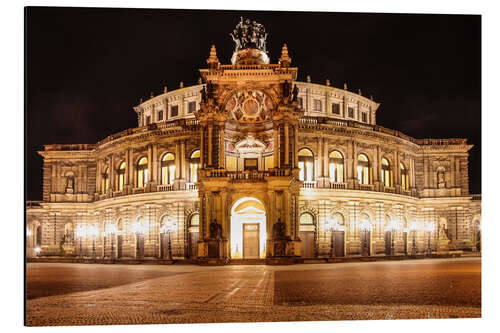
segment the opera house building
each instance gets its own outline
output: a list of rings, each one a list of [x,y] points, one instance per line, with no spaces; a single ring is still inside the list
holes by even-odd
[[[168,90],[133,107],[137,115],[137,126],[111,135],[94,144],[47,144],[39,153],[43,158],[43,197],[41,201],[29,201],[26,206],[27,254],[29,260],[80,260],[137,262],[141,261],[211,263],[257,260],[268,263],[295,263],[351,257],[408,257],[480,251],[481,196],[469,193],[468,152],[471,148],[466,139],[417,139],[376,124],[379,103],[343,86],[335,87],[328,81],[324,84],[297,81],[298,67],[294,67],[286,45],[273,64],[265,48],[265,36],[261,25],[247,21],[239,24],[232,35],[236,45],[230,64],[220,64],[215,46],[210,49],[206,68],[200,70],[200,80],[197,85]]]

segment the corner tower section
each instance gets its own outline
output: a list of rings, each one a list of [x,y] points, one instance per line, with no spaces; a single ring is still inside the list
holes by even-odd
[[[249,236],[245,234],[245,224],[237,226],[232,221],[231,211],[236,202],[240,203],[243,198],[262,203],[264,207],[252,207],[257,211],[265,210],[265,232],[255,233],[259,238],[257,242],[262,250],[257,257],[278,260],[300,256],[300,244],[297,216],[299,191],[300,187],[298,161],[298,132],[299,118],[304,114],[297,101],[298,89],[293,83],[297,76],[297,68],[290,67],[291,59],[285,44],[278,64],[270,64],[265,47],[265,41],[254,38],[254,43],[246,43],[256,33],[250,33],[251,27],[243,27],[241,31],[232,33],[234,39],[239,37],[231,65],[221,65],[218,59],[215,46],[211,47],[207,69],[200,70],[204,83],[201,93],[200,109],[194,114],[200,122],[200,165],[198,181],[200,208],[200,237],[198,245],[198,257],[208,260],[221,260],[240,257],[245,258],[245,250],[250,243]],[[236,228],[243,232],[242,236],[235,232]],[[235,238],[239,237],[243,240],[241,245]]]

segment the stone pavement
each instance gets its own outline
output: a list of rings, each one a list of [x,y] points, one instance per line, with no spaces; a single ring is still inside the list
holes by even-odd
[[[472,318],[481,316],[481,258],[464,258],[460,259],[436,259],[389,262],[295,265],[289,266],[227,266],[211,267],[189,266],[55,264],[27,264],[28,277],[27,324],[31,326],[133,324],[286,321],[433,318]]]

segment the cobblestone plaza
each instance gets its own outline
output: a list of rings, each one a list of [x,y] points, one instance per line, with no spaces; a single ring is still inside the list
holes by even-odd
[[[233,265],[212,267],[186,265],[105,265],[28,263],[27,325],[97,325],[120,324],[187,323],[344,320],[440,318],[481,318],[481,260],[477,258],[462,258],[457,259],[429,259],[406,261],[389,261],[358,263],[316,264],[281,266],[252,265],[248,266]]]

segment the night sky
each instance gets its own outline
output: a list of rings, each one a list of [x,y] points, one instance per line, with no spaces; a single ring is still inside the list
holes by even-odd
[[[416,138],[465,138],[475,146],[471,151],[469,167],[471,193],[481,193],[481,17],[470,15],[422,15],[288,12],[166,10],[79,8],[48,8],[26,8],[26,112],[25,116],[26,152],[26,195],[28,200],[42,200],[42,158],[36,152],[46,144],[63,143],[95,143],[107,136],[125,129],[137,126],[137,119],[132,107],[139,103],[140,98],[148,99],[150,93],[161,94],[165,85],[171,90],[177,89],[181,80],[185,86],[196,84],[200,68],[205,68],[211,44],[215,44],[220,62],[228,65],[234,46],[230,34],[242,15],[265,25],[269,34],[267,44],[272,63],[277,63],[283,43],[287,43],[293,66],[299,67],[298,81],[304,81],[309,74],[313,82],[323,84],[328,77],[336,88],[346,82],[350,91],[357,92],[359,87],[365,96],[372,95],[381,105],[377,113],[377,124],[400,131]]]

